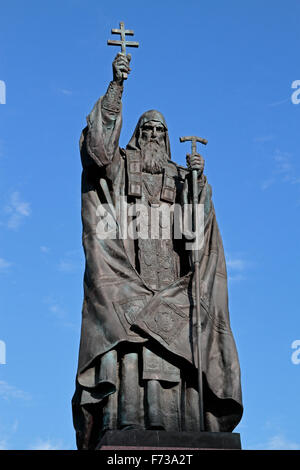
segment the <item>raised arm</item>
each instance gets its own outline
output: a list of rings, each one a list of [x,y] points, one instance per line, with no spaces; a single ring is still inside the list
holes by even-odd
[[[121,101],[123,90],[123,74],[131,72],[129,65],[131,58],[129,53],[126,57],[123,53],[118,53],[114,60],[112,65],[113,71],[113,78],[108,87],[107,91],[102,100],[101,106],[103,129],[105,129],[105,145],[108,146],[116,120],[121,111]]]
[[[129,53],[126,57],[124,54],[118,53],[113,62],[113,78],[108,87],[106,94],[98,100],[93,109],[87,118],[87,127],[81,140],[81,148],[83,143],[88,156],[92,158],[95,163],[100,167],[110,164],[119,151],[119,138],[121,129],[122,119],[121,113],[122,105],[121,101],[123,89],[123,73],[130,73],[129,63],[131,58]]]

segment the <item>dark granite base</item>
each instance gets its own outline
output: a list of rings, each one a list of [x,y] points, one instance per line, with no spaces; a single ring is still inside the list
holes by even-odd
[[[170,449],[188,449],[192,450],[209,449],[241,449],[240,434],[227,432],[200,432],[196,433],[186,432],[177,432],[133,430],[116,430],[106,432],[103,437],[98,448],[100,450],[124,450],[128,449],[133,450]]]

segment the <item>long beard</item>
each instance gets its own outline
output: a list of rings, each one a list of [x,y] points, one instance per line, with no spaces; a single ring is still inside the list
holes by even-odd
[[[154,141],[150,141],[141,145],[141,151],[143,166],[143,171],[148,173],[155,174],[162,173],[165,164],[168,160],[168,156],[165,149],[165,145],[161,145]]]

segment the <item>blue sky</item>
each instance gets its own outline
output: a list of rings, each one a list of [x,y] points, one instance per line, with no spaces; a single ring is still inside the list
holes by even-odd
[[[129,29],[133,29],[140,48],[132,50],[131,73],[126,83],[123,101],[123,126],[120,144],[126,146],[140,115],[146,110],[156,108],[164,114],[168,125],[173,160],[184,165],[188,145],[179,144],[179,136],[196,134],[208,139],[208,145],[200,150],[206,162],[205,172],[213,189],[213,198],[225,249],[229,276],[229,295],[231,322],[240,358],[245,412],[238,430],[245,449],[300,449],[299,424],[300,365],[292,362],[292,343],[300,338],[299,306],[300,268],[300,182],[299,139],[300,106],[292,102],[292,83],[300,78],[298,52],[300,47],[299,26],[300,2],[271,0],[157,1],[145,2],[116,0],[112,3],[96,0],[11,1],[0,5],[0,79],[6,83],[6,104],[0,104],[0,339],[6,346],[6,364],[0,364],[0,449],[76,449],[70,403],[74,388],[80,332],[84,260],[81,245],[80,192],[81,170],[78,147],[80,132],[95,101],[104,93],[111,78],[111,63],[118,49],[105,45],[121,19]]]

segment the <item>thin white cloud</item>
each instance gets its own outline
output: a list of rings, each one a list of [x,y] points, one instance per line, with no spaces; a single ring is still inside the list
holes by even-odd
[[[48,311],[55,317],[60,320],[64,319],[67,317],[67,313],[65,309],[61,306],[60,302],[54,297],[53,296],[49,296],[45,298],[44,297],[43,301],[48,307]]]
[[[73,94],[73,92],[71,90],[67,89],[59,89],[58,91],[63,94],[69,96]]]
[[[77,267],[76,268],[76,264],[73,261],[64,259],[65,260],[61,260],[58,266],[59,271],[67,273],[71,273],[75,271]]]
[[[299,450],[300,448],[300,441],[298,442],[291,441],[285,438],[285,436],[281,435],[275,435],[269,439],[267,446],[267,449],[274,450]]]
[[[18,420],[15,420],[12,426],[12,433],[14,433],[18,430],[19,424]]]
[[[236,258],[237,259],[229,258],[227,261],[227,267],[232,269],[235,270],[240,270],[238,271],[244,270],[246,265],[245,260]]]
[[[237,256],[227,255],[226,260],[227,269],[228,273],[228,280],[231,281],[242,281],[246,279],[245,271],[250,265],[250,263],[240,256]]]
[[[242,281],[246,280],[246,276],[243,274],[237,273],[239,274],[233,274],[229,275],[228,279],[229,281],[233,281],[237,282],[238,281]]]
[[[40,246],[40,251],[43,253],[48,253],[50,252],[50,248],[46,246]]]
[[[288,102],[290,102],[290,98],[286,98],[286,99],[278,101],[268,104],[268,106],[272,107],[279,106]]]
[[[267,178],[261,183],[261,189],[265,190],[277,182],[281,182],[291,184],[300,184],[300,178],[294,165],[292,160],[292,156],[287,152],[283,152],[277,149],[272,159],[274,163],[274,167],[271,175]]]
[[[274,178],[270,178],[265,180],[261,183],[261,189],[264,190],[268,189],[271,186],[276,182],[276,179]]]
[[[65,273],[72,273],[78,271],[82,262],[82,251],[77,249],[77,250],[68,251],[60,261],[58,265],[58,270]]]
[[[17,431],[18,431],[19,423],[17,419],[16,418],[12,424],[5,427],[1,426],[0,427],[0,450],[12,450],[13,448],[12,444],[11,443]]]
[[[6,260],[2,258],[0,258],[0,272],[6,271],[7,269],[11,267],[12,263],[11,263]]]
[[[59,305],[57,304],[53,304],[49,306],[49,311],[55,315],[58,319],[64,319],[66,316],[66,311]]]
[[[77,325],[69,321],[69,316],[68,312],[54,297],[50,296],[46,298],[42,301],[48,306],[48,310],[53,318],[59,321],[60,325],[62,325],[65,327],[75,329],[73,328],[77,328]]]
[[[256,444],[250,448],[257,450],[299,450],[300,448],[300,440],[297,442],[288,439],[282,434],[278,434],[271,436],[265,443],[257,444]]]
[[[293,168],[291,162],[291,158],[290,154],[283,152],[281,152],[277,150],[274,156],[274,160],[276,164],[275,172],[282,175],[287,176],[285,175],[290,175],[293,170]]]
[[[264,136],[256,137],[253,139],[255,143],[264,143],[272,141],[274,138],[274,136],[272,135],[266,135]]]
[[[0,158],[4,157],[4,140],[0,139]]]
[[[4,381],[0,381],[0,398],[5,399],[3,400],[16,399],[28,400],[31,398],[29,394],[19,389],[14,386],[10,385],[6,382]]]
[[[1,439],[0,442],[0,450],[7,450],[7,440],[3,439]]]
[[[36,442],[36,443],[29,447],[29,450],[59,450],[63,448],[61,441],[53,441],[49,439],[44,440],[40,439],[39,438]]]
[[[16,191],[11,194],[9,203],[5,208],[5,212],[9,215],[6,224],[7,228],[15,230],[18,229],[21,224],[25,218],[30,216],[31,210],[30,203],[22,200],[20,196],[19,192]]]

